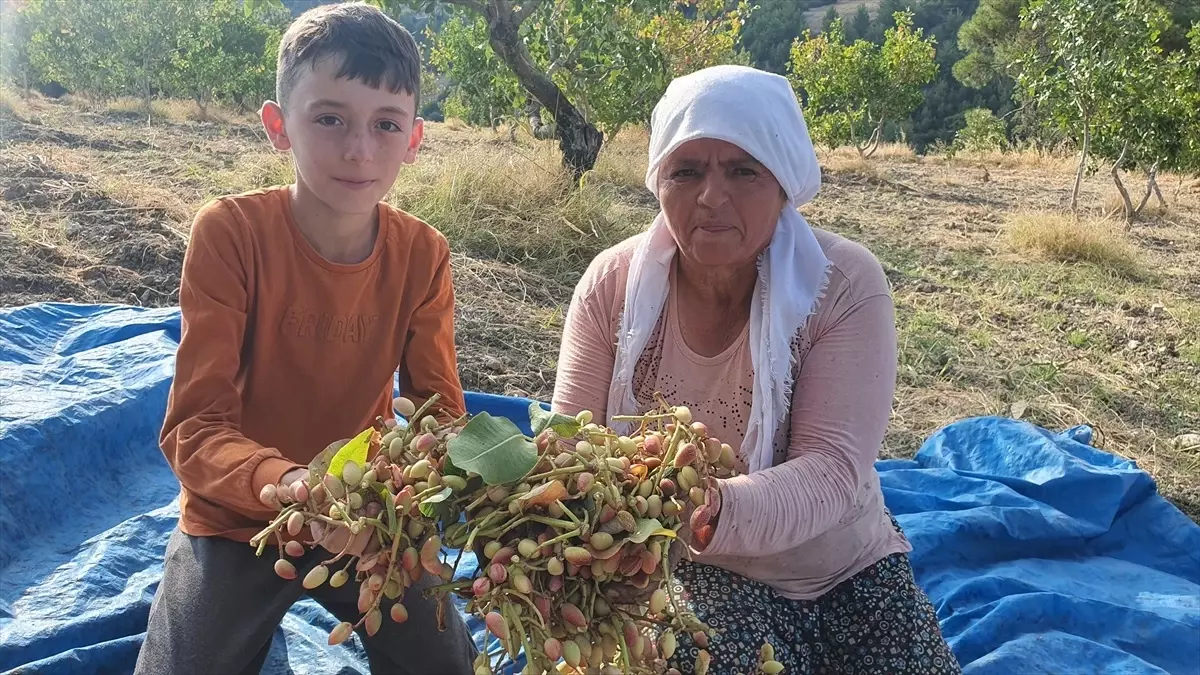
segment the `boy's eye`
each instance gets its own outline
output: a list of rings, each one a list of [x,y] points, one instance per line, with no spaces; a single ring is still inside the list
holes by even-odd
[[[317,123],[324,126],[334,126],[340,124],[340,120],[336,116],[330,115],[325,115],[317,118]]]
[[[389,120],[384,120],[379,123],[379,127],[385,131],[394,133],[401,131],[401,127],[397,124]]]

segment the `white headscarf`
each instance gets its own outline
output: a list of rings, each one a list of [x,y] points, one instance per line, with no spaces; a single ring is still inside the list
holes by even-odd
[[[820,170],[800,107],[789,83],[784,77],[748,67],[725,65],[705,69],[673,80],[652,113],[646,186],[658,197],[658,167],[680,144],[698,138],[720,139],[738,146],[770,170],[788,196],[788,204],[782,209],[773,237],[758,262],[759,273],[751,303],[750,344],[754,376],[752,406],[741,450],[752,472],[773,466],[773,443],[777,427],[790,413],[794,358],[790,342],[818,304],[827,283],[829,263],[811,229],[796,208],[814,197],[820,186]],[[609,426],[627,433],[630,429],[611,420],[613,415],[638,413],[632,382],[634,368],[660,316],[667,297],[669,271],[677,246],[661,210],[632,256],[607,408]]]

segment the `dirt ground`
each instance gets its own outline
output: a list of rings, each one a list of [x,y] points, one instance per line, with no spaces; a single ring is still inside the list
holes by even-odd
[[[812,223],[863,242],[882,259],[894,288],[901,342],[900,379],[885,455],[908,456],[937,427],[967,415],[1001,414],[1022,417],[1056,430],[1084,422],[1097,428],[1099,446],[1135,459],[1157,479],[1161,490],[1192,516],[1200,519],[1200,423],[1200,184],[1170,176],[1160,181],[1169,206],[1135,225],[1127,236],[1140,261],[1137,273],[1044,258],[1015,248],[1007,239],[1008,219],[1017,212],[1063,211],[1069,198],[1071,159],[1022,157],[920,158],[896,151],[865,161],[841,152],[821,154],[826,181],[818,198],[802,209]],[[270,152],[255,125],[188,122],[85,111],[70,103],[34,99],[0,107],[0,307],[42,301],[111,302],[163,307],[175,303],[190,216],[198,205],[217,194],[288,180],[286,162]],[[458,298],[457,337],[464,384],[468,389],[548,399],[553,387],[559,335],[573,280],[539,274],[535,267],[468,255],[459,250],[452,259]],[[637,167],[630,168],[628,183],[611,187],[622,216],[647,224],[653,215],[653,200],[635,182]],[[506,153],[505,141],[430,126],[426,156],[448,155],[484,141]],[[1086,180],[1082,200],[1091,218],[1102,218],[1115,193],[1105,168]]]

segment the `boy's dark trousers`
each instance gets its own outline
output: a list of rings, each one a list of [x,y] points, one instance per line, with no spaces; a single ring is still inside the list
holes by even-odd
[[[291,582],[278,577],[272,568],[279,555],[273,545],[259,559],[249,544],[216,537],[194,537],[175,529],[167,546],[164,575],[151,606],[147,634],[137,661],[134,675],[254,675],[260,672],[270,649],[272,635],[291,606],[306,593],[340,620],[356,624],[361,616],[357,608],[359,584],[352,579],[337,590],[325,584],[311,592],[303,588],[301,581],[310,568],[333,555],[320,548],[294,560],[299,576]],[[380,606],[383,613],[382,627],[373,637],[367,637],[361,627],[357,632],[365,644],[371,675],[471,675],[477,650],[466,625],[448,598],[443,599],[445,631],[438,631],[435,602],[420,592],[442,580],[427,574],[400,598],[409,612],[408,620],[398,625],[388,616],[392,602],[385,598]],[[334,563],[330,573],[342,568],[342,563]]]

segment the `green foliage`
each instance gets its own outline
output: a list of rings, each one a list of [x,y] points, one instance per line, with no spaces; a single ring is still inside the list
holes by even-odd
[[[28,91],[33,85],[33,76],[29,59],[29,22],[22,12],[15,11],[0,11],[0,79]]]
[[[859,40],[870,41],[872,24],[870,15],[865,5],[860,5],[856,11],[852,16],[845,30],[847,39],[852,42]]]
[[[28,49],[30,68],[41,82],[57,81],[71,91],[102,99],[136,95],[148,103],[153,96],[176,96],[195,99],[203,108],[212,100],[223,100],[242,106],[255,105],[272,92],[274,81],[274,52],[280,36],[281,14],[249,14],[234,0],[207,2],[160,2],[156,0],[108,0],[104,2],[58,2],[54,0],[31,0],[21,11],[21,18],[28,23],[29,38]]]
[[[1033,0],[1022,14],[1022,29],[1029,32],[1034,42],[1016,62],[1019,95],[1050,114],[1052,123],[1078,140],[1082,149],[1072,205],[1076,204],[1079,180],[1089,151],[1113,162],[1112,175],[1124,202],[1127,220],[1136,213],[1117,171],[1141,166],[1152,175],[1161,166],[1177,168],[1188,163],[1196,132],[1193,123],[1195,76],[1189,65],[1194,55],[1177,54],[1168,59],[1161,48],[1161,37],[1171,25],[1170,13],[1156,0]]]
[[[1007,68],[1016,58],[1020,47],[1018,39],[1021,25],[1020,12],[1026,0],[980,0],[978,7],[972,17],[962,24],[957,36],[958,48],[965,54],[953,67],[953,74],[961,83],[974,88],[980,88],[998,79],[1010,78]]]
[[[838,13],[834,6],[830,5],[822,17],[821,24],[821,32],[825,32],[829,30],[835,21],[836,21],[840,18]]]
[[[750,55],[755,67],[780,74],[785,74],[789,55],[789,48],[792,42],[801,35],[806,25],[804,15],[810,3],[803,0],[756,0],[754,13],[748,18],[740,37],[742,48]],[[831,4],[828,10],[836,16],[836,12]]]
[[[737,50],[738,36],[750,7],[745,3],[727,12],[719,0],[701,0],[686,11],[665,0],[594,0],[584,3],[557,2],[544,4],[520,25],[520,36],[536,66],[542,70],[590,122],[610,134],[627,124],[644,123],[672,77],[717,63],[748,63],[748,59]],[[431,43],[430,64],[449,81],[450,94],[444,112],[478,125],[517,112],[527,105],[529,97],[507,65],[492,50],[486,20],[475,12],[459,9],[437,34],[426,34]]]
[[[828,31],[815,37],[808,35],[793,44],[789,66],[789,77],[797,89],[803,92],[807,106],[810,128],[817,142],[832,146],[852,143],[863,155],[870,155],[880,140],[884,123],[889,120],[897,120],[911,113],[923,99],[921,88],[932,80],[937,71],[934,42],[913,26],[911,12],[896,12],[894,27],[887,29],[882,48],[861,39],[847,45],[840,21],[834,22]]]
[[[449,78],[453,84],[443,106],[444,116],[460,118],[473,125],[492,125],[500,115],[509,114],[523,105],[525,94],[516,79],[493,52],[488,44],[487,26],[483,17],[464,14],[452,17],[435,36],[428,28],[425,37],[433,44],[428,56],[432,67]]]
[[[275,57],[282,32],[255,15],[248,15],[232,0],[215,0],[212,4],[196,3],[191,5],[193,12],[188,21],[180,26],[176,37],[177,51],[173,54],[167,80],[173,95],[191,97],[204,111],[210,102],[217,100],[233,103],[243,109],[273,97],[275,81]]]
[[[1007,145],[1006,125],[1003,120],[996,117],[991,110],[984,108],[975,108],[965,111],[964,115],[966,126],[955,135],[954,150],[979,151],[1003,150]]]
[[[1200,19],[1192,27],[1187,35],[1189,39],[1189,49],[1172,55],[1171,60],[1170,79],[1163,84],[1176,94],[1177,100],[1177,108],[1180,112],[1179,120],[1182,131],[1179,151],[1175,163],[1177,169],[1195,174],[1200,173]]]
[[[738,50],[739,34],[752,10],[747,0],[741,0],[736,7],[727,10],[721,0],[697,0],[691,16],[677,9],[654,15],[638,33],[640,38],[647,39],[664,57],[672,77],[677,77],[717,64],[751,65],[752,61],[750,54]]]

